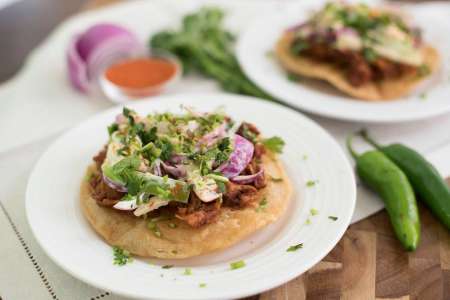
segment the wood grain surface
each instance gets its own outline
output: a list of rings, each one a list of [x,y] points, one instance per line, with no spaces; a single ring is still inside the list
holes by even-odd
[[[396,299],[401,300],[414,299],[435,300],[450,299],[450,234],[429,212],[425,207],[421,206],[420,213],[422,228],[422,240],[417,251],[410,253],[404,251],[394,235],[386,212],[382,211],[349,227],[344,236],[333,250],[319,263],[303,275],[279,287],[259,295],[247,298],[246,300],[349,299]],[[117,0],[95,0],[90,2],[83,8],[91,9],[117,2]]]

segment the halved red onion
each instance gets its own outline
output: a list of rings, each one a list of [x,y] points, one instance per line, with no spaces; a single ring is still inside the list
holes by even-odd
[[[69,78],[74,88],[82,92],[89,92],[91,86],[90,82],[109,64],[118,59],[140,52],[144,48],[135,35],[126,29],[116,25],[115,24],[102,24],[94,25],[83,33],[74,37],[69,46],[67,54],[67,61]]]
[[[70,43],[67,53],[67,63],[69,72],[68,73],[69,79],[72,84],[74,88],[84,93],[88,91],[89,87],[89,81],[87,76],[87,72],[86,65],[84,61],[80,56],[77,50],[77,41],[79,38],[79,36],[75,36]]]
[[[242,175],[231,178],[231,181],[241,184],[248,184],[253,182],[264,175],[264,170],[261,168],[257,173],[249,175]]]
[[[119,183],[113,181],[103,174],[102,175],[103,181],[110,187],[115,190],[121,192],[127,192],[127,187]]]
[[[119,36],[113,37],[103,41],[103,43],[97,45],[86,60],[88,77],[91,81],[99,77],[106,67],[107,67],[113,63],[125,58],[144,52],[141,44],[135,37],[124,35]]]
[[[234,134],[234,150],[230,155],[229,160],[215,170],[221,172],[224,176],[228,178],[232,178],[240,174],[245,168],[251,160],[253,156],[254,150],[254,145],[249,141],[240,135]]]

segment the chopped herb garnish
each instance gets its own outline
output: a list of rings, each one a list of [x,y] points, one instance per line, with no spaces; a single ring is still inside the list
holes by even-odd
[[[303,243],[299,243],[299,244],[291,246],[289,248],[288,247],[286,251],[289,252],[293,252],[298,250],[299,249],[303,248]]]
[[[310,225],[311,223],[311,221],[308,217],[305,222],[306,225]]]
[[[311,208],[310,211],[311,216],[314,216],[318,214],[319,212],[317,209],[313,208]]]
[[[306,186],[308,187],[312,187],[315,186],[318,181],[316,180],[309,180],[306,182]]]
[[[113,253],[114,257],[113,262],[114,265],[118,265],[120,266],[124,265],[133,261],[133,259],[130,254],[129,251],[121,249],[120,247],[114,246],[113,249]]]
[[[302,157],[303,160],[307,160],[308,159],[308,155],[304,154]]]
[[[148,229],[150,229],[156,237],[160,238],[161,236],[162,238],[162,234],[158,226],[155,221],[149,221],[147,225]]]
[[[175,267],[172,265],[166,265],[162,266],[162,269],[169,269]]]
[[[192,269],[190,268],[185,268],[184,273],[183,271],[183,275],[190,276],[188,275],[192,275]]]
[[[241,261],[238,261],[230,263],[230,269],[233,270],[245,267],[246,265],[244,261],[243,260],[239,260]]]
[[[84,180],[88,182],[93,178],[94,174],[92,173],[88,173],[87,175],[86,173]]]
[[[283,178],[279,178],[271,177],[271,180],[274,182],[282,182],[283,180]]]
[[[334,216],[328,216],[328,218],[334,221],[338,220],[338,217]]]
[[[111,136],[112,134],[113,133],[119,129],[118,124],[116,123],[114,123],[107,127],[109,135]]]
[[[269,150],[275,153],[281,153],[285,144],[285,143],[280,137],[276,136],[270,138],[262,140],[263,145]]]
[[[419,97],[421,100],[425,100],[427,98],[427,94],[424,92],[425,93],[421,93],[419,96]]]
[[[295,55],[297,55],[299,54],[310,47],[309,43],[306,40],[298,38],[292,44],[291,49],[291,53]]]
[[[417,74],[419,77],[423,77],[429,75],[430,73],[430,69],[427,65],[423,64],[417,68]]]
[[[266,197],[264,197],[259,203],[258,207],[256,209],[257,213],[258,212],[264,211],[267,208],[268,202]]]
[[[168,227],[173,229],[176,228],[177,228],[177,224],[173,223],[168,223]]]
[[[207,286],[207,284],[205,283],[200,283],[199,286],[201,288],[203,288]]]
[[[377,55],[373,49],[369,48],[365,48],[364,50],[363,48],[363,55],[367,62],[373,62],[377,59]]]
[[[296,74],[289,72],[286,75],[288,80],[294,82],[298,82],[302,80],[302,77]]]

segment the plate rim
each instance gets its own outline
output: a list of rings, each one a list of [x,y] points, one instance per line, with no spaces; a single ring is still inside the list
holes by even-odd
[[[41,155],[35,164],[28,178],[25,194],[25,210],[27,221],[36,240],[45,253],[55,264],[74,277],[92,286],[106,290],[118,295],[140,299],[190,299],[194,300],[205,299],[223,299],[231,297],[245,297],[266,291],[281,285],[299,276],[308,270],[314,265],[322,260],[337,244],[341,239],[351,222],[351,218],[354,212],[356,203],[356,184],[354,172],[344,152],[335,139],[323,128],[320,125],[303,114],[295,111],[284,106],[273,102],[269,102],[259,98],[225,93],[181,93],[183,94],[166,95],[158,96],[151,100],[139,102],[127,102],[99,112],[75,125],[56,138]],[[226,102],[226,98],[243,99],[254,105],[263,104],[263,105],[276,106],[280,109],[292,114],[297,114],[303,121],[308,123],[324,134],[329,142],[333,144],[337,152],[345,166],[346,172],[351,183],[349,192],[349,212],[333,239],[322,249],[322,253],[316,256],[317,260],[310,260],[304,267],[302,271],[293,270],[290,272],[284,272],[277,275],[276,280],[272,279],[271,282],[263,287],[250,287],[244,291],[239,289],[236,293],[231,292],[224,296],[203,297],[198,295],[194,297],[187,295],[180,298],[167,297],[163,298],[159,297],[155,298],[151,295],[142,295],[108,286],[85,277],[78,274],[67,265],[66,265],[62,259],[54,256],[53,253],[41,238],[37,228],[33,227],[33,218],[30,206],[30,196],[38,178],[38,174],[44,159],[53,148],[57,147],[60,141],[87,123],[96,119],[103,115],[109,114],[121,107],[128,104],[145,105],[165,101],[170,101],[171,98],[194,98],[197,97],[222,97]]]

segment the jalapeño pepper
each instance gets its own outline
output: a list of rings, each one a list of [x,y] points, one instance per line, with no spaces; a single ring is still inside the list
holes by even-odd
[[[417,248],[420,238],[420,224],[418,211],[414,192],[405,174],[385,155],[380,151],[376,150],[368,151],[359,156],[353,149],[351,143],[351,136],[347,140],[347,147],[352,156],[355,160],[357,173],[362,182],[378,193],[384,203],[396,236],[406,250],[411,251]]]
[[[380,145],[370,138],[367,132],[364,130],[360,132],[363,138],[382,152],[398,166],[406,175],[411,183],[414,190],[419,200],[423,201],[430,209],[437,218],[450,230],[450,188],[432,164],[427,161],[424,157],[414,150],[402,144],[393,144],[385,146]]]

